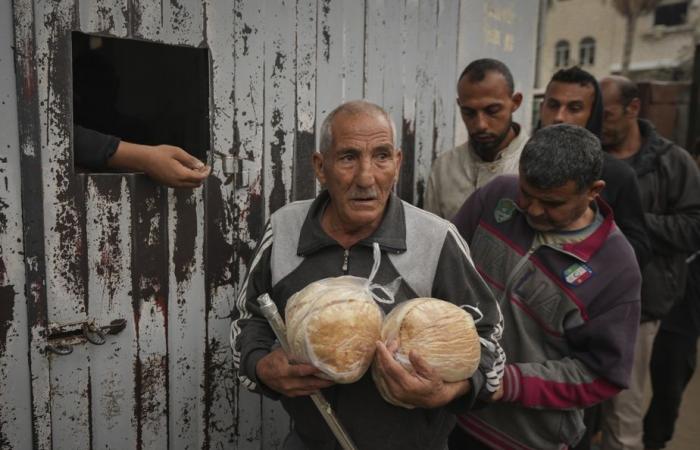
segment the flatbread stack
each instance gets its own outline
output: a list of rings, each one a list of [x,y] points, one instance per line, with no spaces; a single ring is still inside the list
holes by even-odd
[[[382,341],[386,343],[398,339],[399,347],[394,358],[409,371],[413,371],[408,355],[412,350],[420,356],[447,382],[457,382],[468,378],[477,370],[481,355],[479,338],[473,318],[467,311],[450,302],[432,298],[417,298],[397,305],[385,318],[381,334]],[[383,398],[390,403],[410,409],[414,407],[401,402],[392,397],[379,373],[375,362],[372,373],[376,385]]]
[[[323,279],[312,283],[292,296],[287,303],[285,310],[287,329],[287,336],[292,360],[313,365],[319,369],[325,377],[338,383],[352,383],[361,378],[369,367],[373,359],[377,341],[380,336],[383,313],[372,297],[366,279],[350,276]]]

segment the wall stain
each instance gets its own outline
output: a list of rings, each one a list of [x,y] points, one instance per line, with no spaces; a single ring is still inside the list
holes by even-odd
[[[216,443],[234,445],[236,433],[235,420],[227,427],[228,418],[217,418],[210,412],[215,401],[222,401],[216,395],[224,394],[230,411],[235,411],[235,395],[232,371],[232,360],[230,348],[227,342],[224,346],[217,338],[208,339],[204,361],[205,367],[205,380],[207,380],[205,387],[205,407],[204,416],[206,421],[207,439],[212,431],[228,437],[226,443]],[[210,448],[211,444],[208,440],[203,447]]]
[[[322,13],[323,11],[323,25],[322,29],[323,43],[323,57],[327,63],[330,59],[330,28],[328,24],[328,17],[330,10],[330,0],[323,0]]]
[[[121,179],[114,177],[106,178],[96,177],[93,182],[99,197],[93,206],[102,210],[101,218],[94,222],[95,226],[103,226],[99,235],[98,250],[100,257],[100,262],[95,268],[96,272],[104,282],[109,295],[110,306],[114,300],[120,301],[114,297],[120,283],[123,263],[122,258],[122,244],[119,234],[119,224],[120,210],[119,206],[121,194]]]
[[[233,279],[231,275],[231,268],[233,264],[235,252],[233,242],[231,242],[234,231],[235,221],[232,208],[226,206],[234,202],[230,199],[225,201],[222,194],[222,184],[218,177],[209,177],[206,189],[207,204],[205,209],[207,213],[205,220],[206,225],[205,242],[205,277],[208,294],[214,291],[220,286],[233,285]]]
[[[241,36],[243,39],[243,55],[241,56],[247,56],[249,53],[248,39],[251,35],[253,31],[253,30],[248,24],[244,24],[244,25],[241,31]]]
[[[311,199],[315,197],[315,175],[312,169],[312,155],[315,149],[315,134],[312,132],[299,130],[297,126],[295,144],[294,165],[293,169],[294,173],[294,179],[293,200]]]
[[[399,182],[399,194],[401,198],[409,203],[413,203],[415,164],[415,130],[414,123],[404,117],[402,124],[402,151],[403,155],[402,164]]]
[[[57,153],[49,157],[54,162],[49,166],[50,176],[56,190],[56,222],[54,231],[58,234],[59,245],[51,263],[57,268],[58,275],[76,299],[85,299],[87,291],[87,268],[84,204],[84,195],[79,182],[84,178],[73,176],[72,160],[69,147],[70,130],[72,126],[70,114],[72,102],[71,89],[69,81],[72,68],[70,53],[70,33],[63,33],[61,28],[72,25],[64,22],[53,12],[48,14],[44,26],[49,29],[52,45],[48,55],[44,55],[49,72],[48,76],[49,82],[46,108],[48,127],[47,137],[53,134],[55,147],[48,147]]]
[[[174,191],[175,201],[176,222],[175,227],[175,238],[173,256],[173,260],[175,276],[177,283],[181,284],[190,279],[195,262],[195,241],[197,234],[197,216],[195,199],[195,195],[192,190],[178,189]]]
[[[0,286],[0,355],[5,355],[7,346],[7,334],[13,323],[14,315],[15,297],[16,293],[13,285],[8,285],[6,286]]]
[[[274,77],[278,75],[278,71],[283,73],[285,66],[286,56],[284,53],[277,51],[276,53],[273,71],[271,76]]]

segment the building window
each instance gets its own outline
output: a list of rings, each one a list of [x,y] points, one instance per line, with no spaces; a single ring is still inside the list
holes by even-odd
[[[595,65],[595,40],[591,37],[586,37],[581,40],[579,46],[579,57],[581,66],[590,65]]]
[[[564,67],[569,65],[569,45],[568,41],[564,40],[560,40],[556,45],[555,50],[555,67]]]
[[[675,26],[687,23],[688,1],[684,2],[680,2],[658,6],[655,11],[654,25]]]

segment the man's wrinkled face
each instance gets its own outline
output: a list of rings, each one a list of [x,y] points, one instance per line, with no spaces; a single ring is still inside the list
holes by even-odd
[[[595,89],[593,85],[581,85],[577,83],[566,83],[555,81],[551,81],[547,87],[544,98],[541,104],[540,115],[542,127],[562,123],[581,126],[585,128],[592,112],[593,105],[595,98]]]
[[[375,229],[380,223],[394,184],[398,177],[402,156],[401,152],[394,147],[392,130],[387,120],[380,115],[367,113],[353,114],[339,113],[332,122],[333,146],[323,154],[315,153],[313,159],[316,176],[329,192],[331,201],[328,209],[332,224],[342,227],[346,230]]]
[[[507,81],[503,75],[495,71],[489,71],[482,81],[470,81],[466,75],[458,82],[458,103],[462,119],[467,129],[472,146],[479,152],[490,152],[498,150],[512,127],[512,115],[520,105],[523,97],[519,94],[511,94]]]
[[[529,225],[536,230],[543,232],[576,230],[582,227],[580,222],[589,206],[600,189],[592,188],[580,190],[575,181],[571,180],[559,187],[546,189],[541,189],[529,184],[521,172],[519,179],[520,190],[517,201],[518,205],[525,213]]]
[[[619,89],[613,82],[604,82],[600,84],[604,107],[604,116],[601,141],[604,148],[617,147],[625,141],[631,129],[631,125],[627,108],[623,105],[620,96]]]

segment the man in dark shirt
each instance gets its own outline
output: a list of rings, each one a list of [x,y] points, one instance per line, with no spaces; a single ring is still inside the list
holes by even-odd
[[[548,85],[540,108],[541,126],[545,127],[553,124],[566,123],[584,127],[600,138],[602,129],[603,113],[603,102],[597,80],[589,73],[577,67],[563,69],[554,74]],[[635,173],[624,163],[605,153],[602,177],[606,184],[601,197],[611,206],[617,224],[634,249],[641,270],[648,261],[651,254],[651,248],[646,231],[638,184]]]
[[[627,78],[617,76],[604,78],[600,84],[605,106],[605,118],[602,137],[603,148],[608,153],[633,168],[639,181],[648,234],[653,251],[649,262],[642,272],[642,316],[636,346],[635,363],[630,388],[603,406],[603,433],[602,450],[624,449],[644,449],[641,437],[644,408],[644,388],[648,377],[652,346],[661,319],[682,299],[688,267],[686,261],[688,254],[700,249],[700,171],[686,150],[658,135],[650,122],[639,118],[641,103],[637,86]]]
[[[578,67],[573,67],[556,72],[547,86],[540,110],[541,126],[546,126],[562,123],[575,124],[586,128],[599,138],[601,137],[603,118],[603,101],[597,80],[588,72]],[[622,162],[606,153],[603,160],[603,169],[601,178],[606,184],[601,196],[612,208],[615,221],[633,248],[641,270],[649,260],[651,253],[651,247],[646,231],[638,183],[635,173]],[[585,422],[587,427],[586,433],[577,446],[577,450],[589,448],[592,437],[599,427],[599,407],[595,406],[586,410]]]

